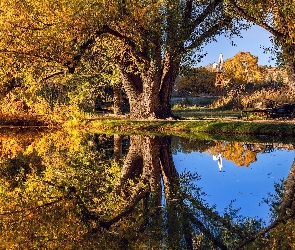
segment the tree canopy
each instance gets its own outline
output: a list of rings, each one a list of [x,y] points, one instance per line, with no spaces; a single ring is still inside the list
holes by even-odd
[[[91,99],[93,104],[98,91],[97,86],[103,82],[112,85],[117,84],[123,86],[129,101],[131,118],[165,118],[173,116],[170,104],[171,93],[181,65],[188,61],[198,60],[198,53],[204,45],[226,30],[231,34],[238,34],[245,24],[244,19],[262,26],[273,34],[275,44],[282,49],[282,57],[289,70],[291,82],[294,69],[294,34],[292,17],[295,5],[288,1],[282,2],[276,0],[263,2],[259,1],[209,0],[200,1],[186,0],[157,0],[141,1],[119,0],[110,2],[94,0],[56,1],[45,1],[39,2],[34,0],[18,1],[3,0],[0,4],[0,51],[1,55],[0,64],[1,93],[5,94],[14,88],[23,88],[22,95],[26,97],[42,93],[46,101],[51,100],[42,86],[51,86],[47,89],[55,89],[59,86],[63,86],[71,92],[67,97],[76,105],[86,107],[82,100]],[[65,94],[55,98],[61,103],[65,102]],[[33,98],[26,105],[41,99]]]
[[[33,77],[37,82],[52,76],[71,74],[78,71],[82,61],[87,54],[99,51],[97,55],[87,58],[92,60],[98,57],[110,60],[116,66],[130,103],[131,115],[135,117],[156,117],[163,118],[171,116],[170,99],[173,85],[179,70],[180,63],[186,59],[188,55],[225,30],[233,28],[233,23],[232,19],[225,10],[225,6],[222,0],[209,1],[188,1],[165,0],[135,1],[121,0],[111,2],[90,0],[84,1],[79,0],[71,1],[44,1],[40,2],[32,0],[22,1],[1,1],[0,8],[1,13],[0,18],[1,37],[0,42],[2,77],[6,76],[8,71],[12,76],[25,78],[29,81]]]
[[[278,54],[278,58],[286,67],[288,71],[289,75],[289,80],[290,84],[294,89],[295,79],[295,23],[294,19],[295,9],[295,3],[291,0],[282,1],[280,0],[266,0],[268,1],[253,0],[249,1],[245,0],[225,0],[233,9],[232,13],[233,12],[251,22],[260,26],[265,29],[271,33],[273,37],[272,39],[274,44],[277,49]]]

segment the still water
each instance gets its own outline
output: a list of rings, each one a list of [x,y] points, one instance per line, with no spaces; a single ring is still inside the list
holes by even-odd
[[[269,193],[274,193],[274,189],[275,183],[281,183],[283,179],[287,178],[291,166],[295,157],[295,150],[290,150],[288,145],[285,147],[274,147],[270,150],[257,152],[256,157],[249,165],[240,165],[232,159],[223,157],[224,152],[220,152],[216,155],[212,155],[204,152],[191,152],[188,154],[180,151],[173,155],[175,166],[179,172],[187,171],[196,172],[200,175],[201,179],[197,182],[206,194],[206,201],[211,205],[216,205],[218,211],[223,212],[224,208],[231,204],[236,208],[240,208],[240,213],[248,217],[262,218],[264,220],[269,222],[269,206],[263,201],[268,197]],[[228,142],[224,142],[226,145]]]
[[[0,148],[0,249],[258,249],[292,249],[295,245],[294,230],[295,200],[295,151],[293,142],[284,143],[272,140],[235,141],[230,138],[226,140],[204,140],[188,138],[134,135],[108,135],[75,130],[67,131],[49,131],[14,129],[0,130],[1,141]]]

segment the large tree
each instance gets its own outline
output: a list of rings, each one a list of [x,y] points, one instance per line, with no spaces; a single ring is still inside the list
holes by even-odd
[[[295,5],[293,0],[268,0],[264,1],[258,0],[227,0],[227,1],[233,9],[233,12],[239,16],[251,22],[260,26],[266,30],[270,32],[273,37],[273,42],[275,47],[279,48],[279,58],[284,64],[288,72],[289,76],[289,81],[290,85],[294,90],[295,86],[295,22],[294,18],[295,10]]]
[[[0,41],[0,52],[3,57],[2,66],[9,67],[13,75],[20,71],[30,72],[40,78],[58,74],[73,73],[77,70],[82,59],[90,50],[101,49],[109,52],[100,54],[112,60],[119,70],[124,88],[127,94],[130,104],[130,115],[134,118],[166,118],[172,116],[170,104],[170,99],[173,85],[178,74],[180,64],[188,55],[218,34],[225,30],[233,27],[232,19],[226,14],[224,0],[158,0],[136,1],[127,0],[105,1],[90,0],[36,1],[32,0],[20,1],[13,1],[5,0],[0,2],[0,26],[1,30]]]

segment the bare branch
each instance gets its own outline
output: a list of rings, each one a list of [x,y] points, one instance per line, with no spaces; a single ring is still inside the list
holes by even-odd
[[[42,78],[40,82],[45,81],[55,76],[64,74],[66,72],[62,71],[57,71],[59,72],[56,72],[47,76],[43,78]]]

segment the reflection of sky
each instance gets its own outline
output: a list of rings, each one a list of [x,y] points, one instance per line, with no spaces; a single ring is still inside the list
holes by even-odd
[[[205,198],[209,205],[217,205],[218,212],[223,212],[225,207],[229,205],[231,200],[235,200],[233,208],[241,208],[240,214],[245,216],[262,218],[267,221],[269,209],[267,205],[261,200],[268,197],[268,193],[274,193],[274,183],[279,182],[282,178],[286,178],[295,157],[295,152],[286,150],[276,150],[270,153],[258,154],[256,162],[251,163],[249,167],[238,167],[231,161],[223,159],[223,167],[220,173],[217,161],[213,160],[211,155],[204,153],[194,152],[190,154],[186,154],[179,152],[173,155],[175,165],[179,173],[182,173],[184,170],[199,174],[201,178],[198,182],[203,191],[208,195]]]

